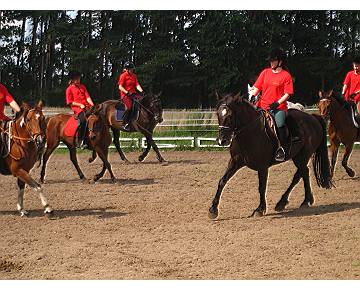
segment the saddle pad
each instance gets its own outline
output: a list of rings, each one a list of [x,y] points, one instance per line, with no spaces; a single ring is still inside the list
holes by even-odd
[[[115,120],[118,121],[122,121],[123,116],[124,112],[124,110],[116,110],[115,113]]]
[[[66,123],[64,129],[64,135],[70,137],[74,137],[79,124],[78,125],[78,120],[73,116],[72,115]]]

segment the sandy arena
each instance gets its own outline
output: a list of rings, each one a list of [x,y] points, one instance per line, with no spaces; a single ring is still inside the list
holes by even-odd
[[[350,179],[338,162],[334,180],[337,188],[328,191],[317,187],[311,171],[315,204],[311,209],[297,210],[304,198],[302,181],[293,191],[287,210],[282,213],[276,213],[273,208],[289,184],[296,168],[290,162],[271,168],[267,192],[268,214],[261,218],[247,218],[258,205],[257,173],[248,169],[241,169],[225,188],[219,208],[218,221],[209,220],[207,213],[219,180],[225,170],[229,156],[229,152],[163,152],[163,156],[170,162],[165,166],[158,164],[153,150],[143,164],[135,163],[126,166],[114,152],[109,158],[118,182],[111,185],[108,172],[97,184],[82,184],[67,154],[54,154],[49,161],[44,189],[50,203],[55,211],[55,219],[50,220],[43,216],[40,200],[33,190],[26,188],[24,201],[25,207],[30,213],[29,218],[21,218],[16,211],[17,194],[15,178],[1,176],[0,224],[0,279],[360,279],[360,191],[358,178]],[[80,165],[88,179],[101,170],[100,159],[90,165],[86,162],[91,153],[78,155]],[[349,164],[360,174],[360,150],[354,150]],[[137,160],[138,152],[127,154],[130,160]],[[39,180],[39,168],[32,170],[32,175]]]

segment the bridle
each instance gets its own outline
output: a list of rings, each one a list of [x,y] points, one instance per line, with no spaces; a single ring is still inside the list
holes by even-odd
[[[257,118],[256,118],[250,122],[240,128],[238,128],[237,123],[237,119],[235,114],[234,113],[235,124],[234,128],[228,127],[230,126],[219,125],[218,127],[220,132],[223,131],[227,131],[233,134],[233,138],[238,136],[247,130],[251,128],[252,128],[255,123],[256,122],[262,118],[265,125],[265,119],[262,112],[261,113]],[[224,103],[220,105],[219,108],[221,107],[229,109],[229,108],[228,104]]]

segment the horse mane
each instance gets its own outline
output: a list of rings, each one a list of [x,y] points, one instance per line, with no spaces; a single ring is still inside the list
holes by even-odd
[[[333,98],[342,106],[345,106],[347,103],[343,98],[338,95],[334,93],[330,96]]]
[[[247,98],[240,93],[234,94],[235,93],[230,93],[226,95],[223,98],[218,101],[217,107],[218,107],[225,102],[225,104],[229,106],[238,105],[243,103],[246,104],[255,109],[254,105],[247,100]]]

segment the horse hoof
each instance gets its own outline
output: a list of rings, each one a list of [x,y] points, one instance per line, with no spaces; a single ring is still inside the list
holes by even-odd
[[[355,176],[355,172],[353,170],[349,169],[347,172],[348,176],[352,178]]]
[[[50,206],[46,206],[44,210],[44,214],[48,215],[52,215],[53,214],[53,210]]]
[[[286,206],[288,203],[289,202],[284,203],[284,202],[279,201],[276,206],[275,209],[275,211],[280,212],[285,210]]]
[[[111,183],[114,184],[117,182],[116,178],[111,178]]]
[[[311,203],[307,201],[305,201],[301,204],[300,209],[304,209],[309,208],[311,207]]]
[[[88,161],[90,163],[91,163],[96,159],[90,158],[89,158]]]
[[[266,211],[264,210],[256,210],[252,213],[253,214],[249,216],[249,218],[262,217],[265,215]]]
[[[218,211],[216,208],[215,211],[212,207],[211,209],[210,207],[208,215],[210,219],[214,220],[215,219],[218,217]]]
[[[26,210],[22,210],[18,213],[20,213],[20,217],[28,217],[29,215],[29,214]]]
[[[141,156],[139,156],[138,160],[139,162],[143,162],[145,158]]]

